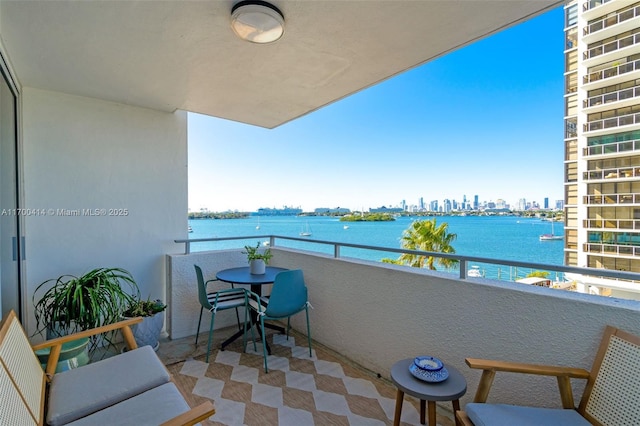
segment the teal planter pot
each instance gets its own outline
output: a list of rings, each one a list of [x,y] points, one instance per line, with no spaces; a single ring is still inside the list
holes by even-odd
[[[89,342],[89,338],[82,338],[63,344],[55,372],[57,373],[80,367],[89,363],[90,361],[87,348]],[[45,369],[50,352],[50,348],[35,350],[35,352],[44,370]]]

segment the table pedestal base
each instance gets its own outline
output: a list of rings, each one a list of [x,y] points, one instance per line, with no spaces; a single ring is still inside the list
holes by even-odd
[[[226,347],[231,343],[236,340],[244,334],[244,330],[240,330],[227,339],[223,342],[222,342],[220,350],[224,351]],[[265,328],[269,328],[277,331],[281,333],[281,334],[285,334],[285,329],[282,327],[274,325],[269,323],[265,323]],[[255,324],[251,323],[251,328],[255,325],[257,326],[258,333],[261,337],[260,327]],[[267,342],[267,351],[269,355],[271,355],[271,351],[270,347]]]

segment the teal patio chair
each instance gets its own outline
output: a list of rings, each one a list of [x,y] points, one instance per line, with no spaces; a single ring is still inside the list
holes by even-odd
[[[310,306],[307,289],[305,284],[302,270],[289,270],[280,273],[276,276],[270,297],[261,297],[255,293],[248,291],[248,305],[253,319],[250,324],[259,322],[259,330],[262,337],[265,372],[269,373],[267,360],[268,356],[264,320],[279,320],[287,318],[286,334],[288,339],[290,327],[290,317],[305,310],[307,327],[307,335],[310,357],[312,357],[312,346],[308,310]],[[245,316],[245,333],[243,339],[243,345],[246,351],[246,332],[247,322],[246,311]]]
[[[233,288],[225,289],[214,292],[207,292],[207,286],[210,282],[219,281],[215,279],[205,281],[201,268],[194,264],[198,285],[198,296],[201,307],[195,343],[197,346],[203,312],[205,308],[211,312],[211,317],[206,358],[208,363],[211,346],[215,318],[217,311],[235,308],[239,331],[242,330],[239,317],[238,308],[243,307],[247,308],[247,293],[245,289],[239,288]]]

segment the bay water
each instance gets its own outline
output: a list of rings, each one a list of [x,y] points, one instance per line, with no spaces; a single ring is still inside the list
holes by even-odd
[[[268,240],[261,235],[273,235],[383,247],[400,248],[402,234],[414,220],[432,219],[421,217],[400,217],[390,222],[341,222],[339,218],[322,216],[313,217],[295,216],[252,216],[242,219],[208,219],[188,220],[193,232],[188,234],[188,239],[247,236],[247,240],[239,240],[199,243],[192,244],[191,251],[200,251],[242,247],[246,245],[263,244]],[[458,255],[557,265],[563,265],[563,240],[539,241],[539,235],[551,232],[552,223],[535,218],[525,218],[514,216],[442,216],[436,218],[438,224],[447,222],[449,231],[458,235],[452,245]],[[341,256],[377,261],[386,258],[396,259],[400,254],[342,247]],[[331,254],[334,246],[314,243],[277,239],[276,245]],[[512,280],[516,278],[513,268],[487,264],[478,264],[484,276]],[[555,223],[554,234],[563,234],[562,223]],[[531,270],[523,270],[515,273],[521,278]],[[311,231],[310,237],[300,237],[300,232]]]

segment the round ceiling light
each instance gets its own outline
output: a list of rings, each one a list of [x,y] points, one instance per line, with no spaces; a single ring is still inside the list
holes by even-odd
[[[284,34],[284,17],[278,8],[266,2],[257,0],[253,1],[242,1],[233,6],[231,13],[231,27],[238,37],[251,42],[258,43],[269,43],[277,40]]]

